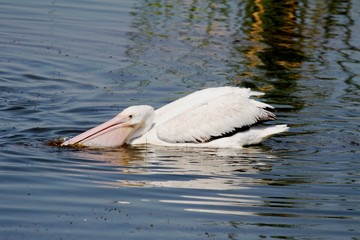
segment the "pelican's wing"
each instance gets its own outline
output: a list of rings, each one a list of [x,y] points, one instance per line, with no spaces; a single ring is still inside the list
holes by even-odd
[[[156,124],[161,124],[178,115],[189,110],[194,107],[198,106],[203,103],[207,103],[222,96],[231,95],[239,95],[248,97],[253,96],[259,96],[264,95],[264,93],[253,91],[249,88],[245,88],[231,87],[228,86],[224,87],[220,87],[208,88],[194,92],[186,96],[176,100],[156,110],[155,113]],[[267,106],[271,108],[271,106]]]
[[[262,93],[248,91],[246,92],[236,92],[222,95],[211,98],[208,102],[201,101],[196,104],[192,104],[190,108],[185,108],[183,111],[157,126],[157,135],[161,140],[172,143],[186,143],[195,142],[193,143],[205,142],[243,130],[250,126],[260,122],[275,119],[275,115],[267,110],[274,108],[269,105],[248,98],[252,95],[259,95]],[[197,99],[193,99],[195,103]]]

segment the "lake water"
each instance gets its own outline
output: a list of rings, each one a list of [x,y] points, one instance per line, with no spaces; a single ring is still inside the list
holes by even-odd
[[[360,127],[360,2],[355,0],[219,1],[145,1],[105,0],[57,1],[14,0],[0,3],[0,239],[220,239],[360,239]],[[158,107],[199,89],[225,85],[247,87],[267,93],[261,100],[276,106],[279,124],[291,125],[291,132],[271,138],[261,145],[240,150],[219,150],[153,147],[128,147],[106,150],[60,148],[49,143],[61,138],[73,136],[112,117],[128,105],[149,104]]]

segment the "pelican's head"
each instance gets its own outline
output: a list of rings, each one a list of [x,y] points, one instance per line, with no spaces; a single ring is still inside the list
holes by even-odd
[[[139,137],[148,131],[151,127],[153,122],[154,114],[154,110],[151,106],[143,105],[137,106],[132,106],[125,109],[112,119],[83,133],[78,135],[71,139],[64,142],[62,146],[77,144],[89,146],[100,147],[114,147],[123,145],[126,142],[128,142],[133,139]]]

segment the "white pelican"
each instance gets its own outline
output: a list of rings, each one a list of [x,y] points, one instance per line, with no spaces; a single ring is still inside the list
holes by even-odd
[[[275,120],[275,115],[269,111],[274,108],[267,104],[251,99],[249,97],[263,95],[263,93],[253,91],[249,89],[233,87],[218,87],[201,90],[179,99],[155,110],[150,106],[144,105],[128,107],[113,118],[106,122],[72,138],[62,143],[61,146],[74,145],[81,145],[93,147],[116,147],[125,144],[151,144],[163,146],[177,146],[223,148],[240,148],[247,145],[257,144],[271,136],[288,130],[287,125],[260,125],[263,121]]]

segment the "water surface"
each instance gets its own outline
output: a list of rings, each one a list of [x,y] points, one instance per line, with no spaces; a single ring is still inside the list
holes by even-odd
[[[360,4],[355,1],[249,1],[138,1],[95,0],[71,1],[14,1],[0,2],[0,169],[0,239],[291,239],[360,239],[359,193],[360,157],[359,145],[360,27]],[[261,100],[277,107],[278,124],[290,124],[291,132],[267,140],[261,145],[238,150],[171,148],[147,146],[102,150],[61,148],[47,144],[57,139],[73,136],[110,118],[129,105],[150,104],[157,107],[202,88],[227,85],[253,88],[267,93]]]

